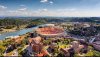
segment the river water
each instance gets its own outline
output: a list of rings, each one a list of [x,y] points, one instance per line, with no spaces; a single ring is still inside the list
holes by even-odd
[[[0,40],[2,40],[9,36],[16,36],[26,34],[26,33],[34,31],[37,27],[33,27],[31,28],[23,29],[18,31],[12,32],[8,32],[0,35]]]

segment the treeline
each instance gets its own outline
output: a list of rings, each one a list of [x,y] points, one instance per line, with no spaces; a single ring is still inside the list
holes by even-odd
[[[22,25],[29,24],[29,21],[25,19],[26,20],[22,19],[18,19],[8,18],[3,18],[5,19],[0,19],[0,28],[12,28],[16,26],[16,27],[20,27]]]
[[[36,18],[38,19],[31,19],[31,20],[27,27],[28,28],[34,27],[39,25],[47,23],[47,21],[41,18]]]
[[[97,35],[100,30],[99,31],[100,27],[89,27],[87,28],[74,28],[74,30],[70,30],[69,33],[76,35],[83,36],[93,36]]]
[[[39,25],[46,23],[46,20],[43,18],[30,19],[24,18],[26,19],[14,18],[3,18],[5,19],[0,19],[0,28],[5,28],[9,29],[15,27],[19,28],[21,25],[27,25],[26,28],[29,28]]]

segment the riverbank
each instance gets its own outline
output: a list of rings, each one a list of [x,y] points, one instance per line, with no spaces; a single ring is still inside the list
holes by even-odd
[[[18,28],[19,27],[15,27],[10,29],[5,29],[3,27],[1,32],[0,30],[0,34],[2,34],[10,32],[14,32],[20,30],[25,29],[27,25],[22,25]]]

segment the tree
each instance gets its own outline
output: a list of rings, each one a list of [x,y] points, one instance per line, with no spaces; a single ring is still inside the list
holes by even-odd
[[[4,46],[0,45],[0,56],[3,55],[3,54],[6,49]]]

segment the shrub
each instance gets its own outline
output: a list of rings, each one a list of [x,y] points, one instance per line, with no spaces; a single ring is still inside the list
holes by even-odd
[[[4,46],[0,45],[0,55],[4,55],[3,54],[6,48]]]
[[[10,29],[14,28],[14,26],[6,26],[5,29]]]
[[[99,57],[100,56],[100,52],[99,51],[95,51],[94,49],[93,53],[94,55],[92,56],[97,57]]]

